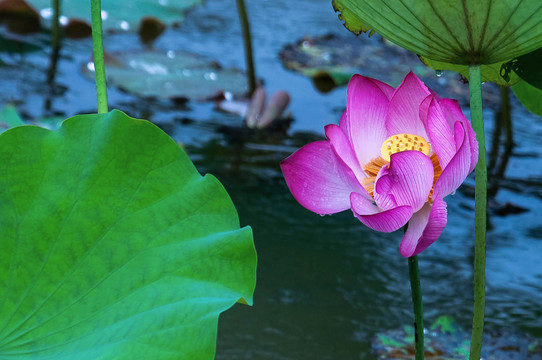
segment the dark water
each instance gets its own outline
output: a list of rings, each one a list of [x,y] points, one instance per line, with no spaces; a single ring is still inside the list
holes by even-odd
[[[381,234],[368,230],[348,212],[322,218],[299,206],[288,192],[279,170],[279,161],[306,143],[322,138],[324,124],[337,123],[346,103],[346,88],[340,88],[326,94],[319,93],[306,78],[283,69],[277,55],[283,46],[306,35],[316,36],[331,32],[349,37],[327,0],[272,1],[252,0],[247,3],[253,34],[257,75],[264,79],[269,94],[282,88],[290,92],[292,100],[289,110],[295,119],[287,135],[273,134],[226,135],[219,131],[222,126],[241,126],[241,119],[214,111],[211,103],[194,103],[182,106],[159,100],[142,100],[114,89],[109,90],[110,106],[153,121],[184,143],[191,157],[201,171],[214,173],[227,188],[237,206],[242,224],[252,226],[259,258],[258,280],[253,307],[238,305],[220,316],[217,359],[371,359],[371,339],[377,332],[392,329],[413,322],[406,260],[397,252],[401,234]],[[542,224],[539,214],[542,202],[542,119],[529,113],[512,98],[515,147],[499,191],[491,206],[494,210],[507,202],[525,208],[526,212],[505,216],[491,215],[487,240],[487,328],[516,330],[542,337]],[[26,119],[55,115],[66,117],[79,113],[96,111],[94,85],[80,75],[79,70],[91,56],[91,41],[65,41],[53,93],[46,83],[47,50],[26,54],[0,54],[0,106],[7,101],[15,103]],[[452,315],[463,327],[470,327],[472,312],[472,271],[474,230],[472,189],[474,182],[470,177],[456,194],[448,197],[448,225],[440,239],[419,257],[426,319],[429,323],[441,315]],[[226,66],[243,67],[242,41],[234,1],[208,0],[201,8],[194,10],[180,27],[168,30],[155,44],[155,48],[193,51],[216,59]],[[411,68],[421,66],[412,55],[396,60],[388,57],[390,51],[377,40],[359,42],[379,49],[381,57],[371,56],[366,62],[382,62],[377,72],[363,74],[384,79],[396,86],[402,77],[390,78],[392,72],[405,74]],[[441,78],[432,75],[423,79],[448,96],[457,95],[465,105],[466,86],[458,82],[456,75],[448,74]],[[106,50],[140,49],[136,35],[116,34],[105,38]],[[498,107],[498,91],[488,84],[485,88],[487,136],[493,131],[492,120]]]

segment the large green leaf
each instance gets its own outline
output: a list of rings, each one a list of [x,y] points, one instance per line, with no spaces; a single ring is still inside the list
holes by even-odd
[[[119,29],[127,30],[137,28],[140,20],[144,17],[152,16],[158,18],[163,22],[169,25],[175,23],[179,23],[184,19],[184,15],[187,10],[202,3],[202,0],[132,0],[128,1],[108,0],[102,0],[102,17],[104,30]],[[90,1],[76,0],[61,0],[61,7],[62,15],[71,18],[82,19],[90,23]],[[47,17],[52,14],[51,5],[51,0],[26,0],[33,6],[39,10],[41,14]]]
[[[240,300],[251,304],[255,281],[256,260],[250,227],[240,228],[235,208],[221,184],[212,175],[200,176],[184,152],[164,133],[150,122],[132,119],[117,110],[104,115],[81,115],[66,120],[57,132],[33,126],[16,127],[0,135],[0,334],[0,359],[97,360],[102,359],[210,359],[214,357],[218,315]]]
[[[513,92],[520,101],[527,109],[536,114],[542,116],[542,89],[539,89],[531,85],[525,81],[522,81],[512,87]]]
[[[512,60],[504,66],[509,73],[515,73],[522,79],[531,85],[539,89],[542,89],[542,48],[541,48]]]
[[[492,64],[509,60],[534,50],[542,46],[542,2],[538,0],[355,0],[333,0],[334,9],[341,12],[340,18],[345,21],[345,26],[353,32],[358,33],[371,28],[389,40],[419,55],[433,60],[456,64]]]
[[[503,65],[507,62],[501,62],[495,64],[481,65],[481,81],[484,82],[490,81],[502,86],[511,86],[522,80],[515,72],[511,71],[507,72],[503,70]],[[432,60],[420,56],[420,60],[429,67],[435,70],[449,70],[457,72],[468,79],[469,77],[469,65],[460,65],[441,62]]]

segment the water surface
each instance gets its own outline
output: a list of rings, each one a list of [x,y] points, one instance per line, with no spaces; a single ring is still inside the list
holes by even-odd
[[[338,121],[346,103],[346,88],[339,88],[327,94],[319,93],[308,79],[283,68],[277,55],[285,44],[294,42],[305,35],[316,36],[331,32],[347,37],[351,36],[338,20],[329,0],[270,1],[252,0],[247,2],[253,33],[257,75],[264,80],[269,93],[283,89],[290,92],[292,100],[289,110],[294,119],[287,134],[233,136],[220,130],[225,126],[234,127],[242,125],[242,119],[215,111],[210,103],[189,103],[181,107],[166,100],[143,100],[113,88],[109,90],[110,106],[123,110],[132,116],[146,118],[156,123],[185,145],[191,157],[201,171],[214,173],[229,191],[239,211],[241,225],[252,225],[258,257],[258,280],[253,307],[238,305],[220,317],[217,359],[324,359],[372,359],[371,340],[378,332],[395,328],[413,322],[406,260],[399,255],[400,233],[382,234],[368,230],[348,212],[322,217],[305,210],[290,195],[279,170],[279,162],[305,143],[323,138],[323,126]],[[542,118],[531,115],[512,98],[516,147],[491,209],[510,202],[527,210],[518,214],[505,216],[490,215],[487,242],[487,327],[522,331],[535,336],[542,336],[542,224],[539,218],[542,200],[542,162],[541,158]],[[55,86],[51,88],[45,81],[48,62],[48,49],[26,54],[0,54],[0,104],[13,101],[26,119],[53,115],[66,116],[96,111],[94,85],[82,76],[78,70],[91,58],[91,40],[67,40],[63,47]],[[456,194],[448,197],[448,225],[440,239],[419,257],[426,318],[429,323],[441,315],[451,315],[466,328],[470,327],[472,313],[474,217],[473,179],[469,178]],[[163,50],[188,50],[217,59],[225,66],[243,67],[242,41],[234,1],[207,0],[203,6],[190,12],[184,24],[167,30],[154,46]],[[360,73],[385,79],[392,70],[404,73],[418,64],[413,53],[398,60],[388,58],[389,48],[378,40],[362,38],[359,46],[378,46],[382,56],[366,59],[383,63],[378,73]],[[440,78],[435,76],[425,79],[431,85],[457,95],[465,106],[466,85],[460,83],[453,73]],[[105,37],[106,50],[138,50],[141,46],[133,34],[114,34]],[[493,129],[492,120],[498,107],[496,88],[484,85],[488,137]],[[399,78],[387,80],[395,86]]]

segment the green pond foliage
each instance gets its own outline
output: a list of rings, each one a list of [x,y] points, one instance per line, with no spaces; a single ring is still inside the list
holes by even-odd
[[[79,115],[65,121],[59,130],[51,131],[35,126],[21,126],[10,129],[0,135],[0,220],[2,249],[0,259],[0,359],[178,359],[180,354],[187,359],[210,359],[214,357],[218,315],[238,302],[251,304],[255,281],[256,256],[250,227],[240,228],[237,213],[230,198],[218,180],[210,175],[201,176],[182,149],[167,135],[150,122],[131,118],[118,110],[106,114]]]

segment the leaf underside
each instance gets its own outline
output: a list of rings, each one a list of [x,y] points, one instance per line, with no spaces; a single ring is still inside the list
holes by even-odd
[[[515,72],[511,71],[505,73],[503,67],[506,62],[501,62],[495,64],[481,65],[481,81],[484,82],[490,81],[502,86],[511,86],[522,80]],[[467,79],[469,78],[469,65],[459,65],[434,61],[420,56],[420,60],[429,67],[435,70],[449,70],[457,72]]]
[[[333,0],[334,9],[340,12],[340,19],[344,21],[347,28],[356,34],[371,28],[390,41],[419,55],[432,60],[455,64],[493,64],[511,59],[542,47],[542,3],[538,0],[520,0],[510,1],[488,0],[353,0]]]

